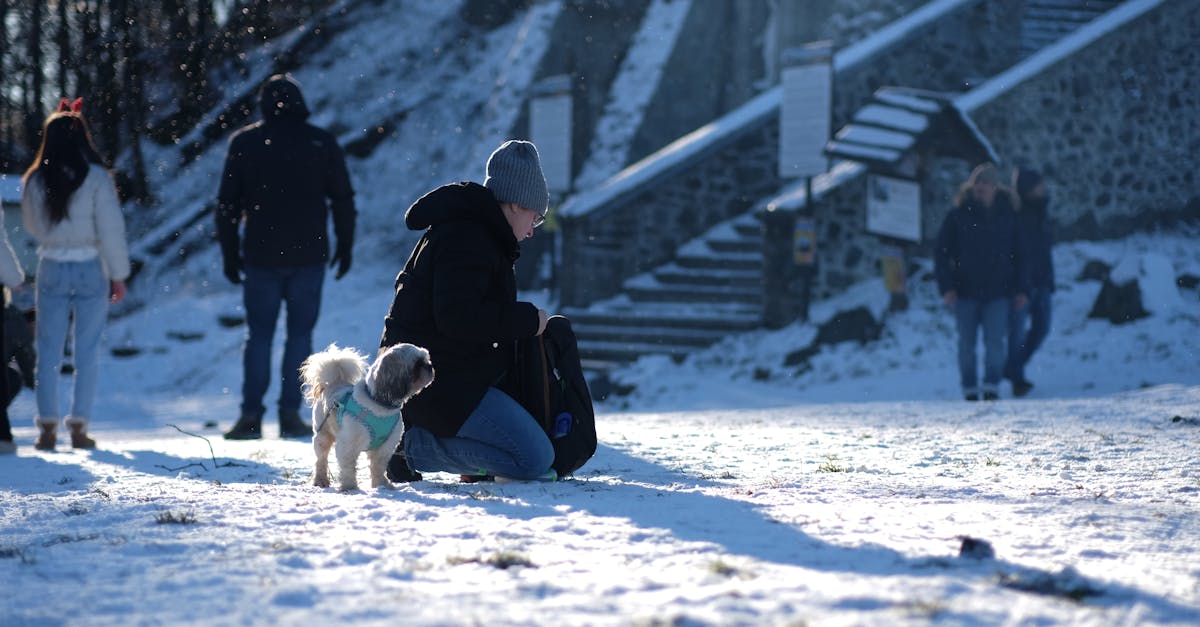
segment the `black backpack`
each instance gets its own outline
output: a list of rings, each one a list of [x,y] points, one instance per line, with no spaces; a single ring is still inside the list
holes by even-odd
[[[562,316],[551,316],[543,335],[516,342],[516,366],[510,370],[504,389],[537,419],[551,439],[555,452],[553,467],[560,477],[573,473],[595,454],[597,443],[594,412],[589,389],[581,367],[576,338],[568,319]]]

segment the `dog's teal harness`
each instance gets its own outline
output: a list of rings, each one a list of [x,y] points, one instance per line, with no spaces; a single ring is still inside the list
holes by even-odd
[[[376,415],[365,408],[354,398],[354,392],[353,388],[343,394],[338,400],[337,418],[339,427],[343,424],[343,416],[347,416],[362,423],[371,435],[369,450],[375,450],[381,447],[395,428],[402,414],[398,408],[394,413],[381,416]]]

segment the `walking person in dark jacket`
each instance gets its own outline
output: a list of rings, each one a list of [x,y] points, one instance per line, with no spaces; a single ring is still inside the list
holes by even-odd
[[[274,75],[264,85],[259,96],[263,120],[240,129],[231,138],[218,195],[216,221],[227,280],[243,286],[248,332],[243,355],[244,377],[240,417],[225,439],[259,439],[264,411],[263,398],[269,386],[272,341],[281,305],[286,305],[286,337],[282,359],[278,407],[281,437],[312,437],[311,427],[300,417],[301,393],[298,369],[312,350],[312,333],[319,313],[326,260],[336,269],[336,279],[342,278],[350,269],[356,217],[351,184],[341,148],[331,134],[306,122],[309,112],[297,83],[288,75]],[[336,253],[330,261],[327,225],[332,212]]]
[[[1025,307],[1028,289],[1021,242],[1010,192],[998,187],[997,171],[992,164],[982,164],[975,169],[956,195],[955,206],[944,220],[937,239],[935,268],[939,289],[946,305],[955,312],[958,332],[958,358],[962,391],[968,401],[996,400],[1006,360],[1005,340],[1010,309]],[[979,385],[976,346],[981,328],[985,348],[983,386]]]
[[[497,476],[518,479],[554,480],[552,444],[540,425],[519,403],[497,388],[514,359],[515,341],[540,335],[547,325],[547,313],[532,303],[517,301],[514,265],[520,254],[520,241],[533,235],[533,230],[542,223],[550,200],[536,147],[527,141],[508,141],[495,150],[488,161],[485,184],[465,182],[446,185],[430,191],[408,209],[404,220],[410,229],[425,231],[396,280],[394,300],[385,319],[381,347],[406,341],[428,349],[437,374],[432,384],[405,404],[403,417],[406,428],[400,450],[389,465],[388,475],[393,481],[418,480],[421,476],[410,469],[461,474],[464,481]]]
[[[1027,306],[1010,311],[1008,354],[1005,377],[1010,380],[1014,396],[1024,397],[1034,386],[1026,377],[1025,368],[1031,357],[1048,335],[1050,327],[1052,294],[1055,288],[1055,280],[1052,256],[1053,238],[1052,228],[1047,215],[1049,195],[1041,174],[1029,168],[1019,168],[1013,172],[1013,183],[1019,204],[1017,223],[1027,249],[1027,266],[1030,280]]]

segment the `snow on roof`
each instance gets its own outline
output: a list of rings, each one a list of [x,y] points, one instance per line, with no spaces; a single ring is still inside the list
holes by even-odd
[[[963,112],[968,113],[991,101],[1110,33],[1161,5],[1164,0],[1129,0],[1078,29],[1060,40],[956,99],[956,104]]]
[[[0,174],[0,200],[4,203],[20,203],[22,186],[21,185],[21,176],[14,174]]]
[[[926,116],[902,109],[889,107],[873,103],[862,108],[855,114],[854,121],[908,131],[917,133],[925,130],[929,124]]]
[[[705,150],[714,150],[739,136],[739,132],[758,120],[776,112],[781,102],[781,88],[777,85],[723,116],[683,137],[623,170],[599,186],[585,190],[569,198],[559,209],[559,216],[570,217],[585,215],[682,164],[695,155]],[[872,35],[835,53],[833,59],[834,72],[846,71],[870,59],[897,43],[904,37],[929,25],[946,14],[981,0],[933,0],[915,11],[891,23]]]
[[[836,139],[842,142],[847,142],[901,150],[906,150],[914,144],[914,134],[892,131],[875,127],[852,124],[844,127],[836,133]]]
[[[896,89],[885,88],[878,91],[875,95],[876,99],[885,103],[894,105],[901,108],[910,109],[921,113],[934,114],[938,113],[941,109],[941,104],[936,101],[920,97],[916,95],[898,92]]]
[[[835,141],[829,141],[824,149],[827,156],[876,161],[893,164],[899,161],[904,154],[899,151],[881,147]]]

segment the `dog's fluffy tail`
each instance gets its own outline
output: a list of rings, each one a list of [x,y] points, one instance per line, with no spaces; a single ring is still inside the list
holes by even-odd
[[[332,344],[323,351],[310,355],[302,364],[300,370],[305,397],[313,405],[329,390],[356,384],[363,376],[367,363],[365,356],[352,348],[342,348]]]

